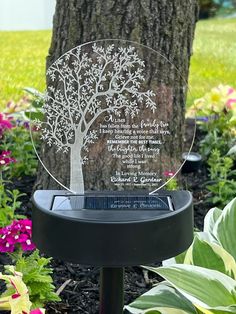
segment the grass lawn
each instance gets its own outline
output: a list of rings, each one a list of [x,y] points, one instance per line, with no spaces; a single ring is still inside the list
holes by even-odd
[[[211,88],[221,83],[231,85],[236,88],[236,19],[216,19],[198,22],[197,27],[194,44],[194,54],[191,61],[190,78],[190,86],[191,94],[187,103],[191,103],[194,98],[200,97]],[[16,101],[24,95],[22,88],[28,86],[43,90],[43,79],[45,68],[45,58],[47,54],[50,43],[51,31],[35,31],[33,32],[0,32],[0,49],[1,53],[0,64],[0,109],[4,108],[7,102],[12,99]]]
[[[189,98],[189,103],[191,103],[192,99],[200,97],[211,88],[221,83],[230,85],[236,87],[236,18],[232,19],[217,19],[202,21],[197,23],[193,52],[194,52],[191,62],[190,73],[190,89],[191,95]]]
[[[37,88],[42,90],[44,85],[43,81],[45,70],[45,59],[47,55],[51,37],[51,31],[24,31],[20,32],[0,32],[0,49],[1,53],[0,64],[0,109],[4,108],[6,104],[9,100],[18,100],[25,94],[22,88],[29,86]]]

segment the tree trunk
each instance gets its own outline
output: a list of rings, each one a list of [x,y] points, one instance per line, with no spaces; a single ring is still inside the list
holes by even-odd
[[[171,1],[163,0],[70,0],[66,1],[62,0],[57,0],[56,11],[54,16],[53,33],[51,45],[47,62],[47,67],[51,65],[57,58],[70,49],[80,44],[94,40],[101,39],[125,39],[134,41],[145,45],[158,51],[168,58],[179,70],[183,78],[187,81],[195,26],[198,16],[198,0],[173,0]],[[49,148],[46,144],[42,144],[42,148],[41,153],[42,159],[46,158],[58,174],[58,179],[67,186],[69,186],[69,166],[65,156],[56,154],[54,148]],[[45,189],[58,187],[54,180],[50,177],[46,171],[40,165],[36,185],[37,189]],[[159,69],[163,76],[170,75],[168,68],[164,68],[160,63]],[[184,107],[177,110],[183,112]],[[176,115],[176,121],[181,119]],[[91,187],[85,185],[85,190]],[[180,96],[185,98],[185,95]]]
[[[70,190],[76,193],[80,194],[84,194],[84,182],[82,164],[81,149],[81,145],[76,145],[76,144],[71,147],[70,156]]]

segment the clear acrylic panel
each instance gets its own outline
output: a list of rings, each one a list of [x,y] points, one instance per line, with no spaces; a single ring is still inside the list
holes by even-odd
[[[63,161],[63,167],[67,167],[70,178],[66,185],[56,167],[52,167],[51,159],[46,157],[42,161],[45,168],[55,180],[72,192],[83,195],[86,190],[107,191],[144,189],[150,192],[156,191],[162,187],[177,174],[184,162],[183,157],[183,152],[190,152],[195,132],[195,123],[187,124],[185,118],[185,111],[186,97],[188,90],[187,83],[176,68],[167,58],[156,51],[138,43],[122,40],[100,40],[93,42],[89,42],[74,48],[63,55],[49,67],[46,74],[47,88],[44,96],[43,119],[32,119],[32,128],[36,128],[39,132],[32,132],[33,141],[36,133],[40,132],[41,138],[49,148],[50,152]]]

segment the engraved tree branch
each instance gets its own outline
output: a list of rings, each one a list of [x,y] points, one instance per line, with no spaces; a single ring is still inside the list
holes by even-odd
[[[110,45],[105,48],[94,44],[92,47],[92,52],[89,54],[80,47],[75,48],[64,55],[55,62],[47,71],[48,85],[47,91],[45,95],[45,105],[42,107],[45,114],[45,122],[38,122],[42,131],[42,139],[46,141],[48,145],[57,147],[57,151],[70,152],[71,166],[71,178],[70,188],[75,192],[84,193],[84,186],[82,166],[88,159],[86,153],[89,149],[89,145],[95,142],[98,138],[96,130],[90,130],[92,125],[98,117],[105,113],[112,114],[119,116],[122,110],[126,116],[135,117],[139,112],[139,105],[144,104],[148,108],[154,112],[156,108],[156,104],[152,99],[155,95],[152,90],[145,91],[141,90],[142,83],[145,79],[143,73],[145,65],[132,46],[115,49],[115,45]]]

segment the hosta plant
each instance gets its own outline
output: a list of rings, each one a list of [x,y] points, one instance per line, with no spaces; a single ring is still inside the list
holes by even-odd
[[[126,308],[127,313],[143,314],[141,313],[156,314],[162,313],[167,314],[219,314],[236,313],[236,239],[235,235],[236,227],[236,197],[222,210],[216,208],[212,208],[205,217],[204,224],[204,231],[196,234],[192,245],[187,251],[176,258],[165,261],[164,266],[159,268],[147,267],[150,271],[155,272],[166,280],[155,287],[137,299]],[[182,262],[184,264],[176,264]]]

